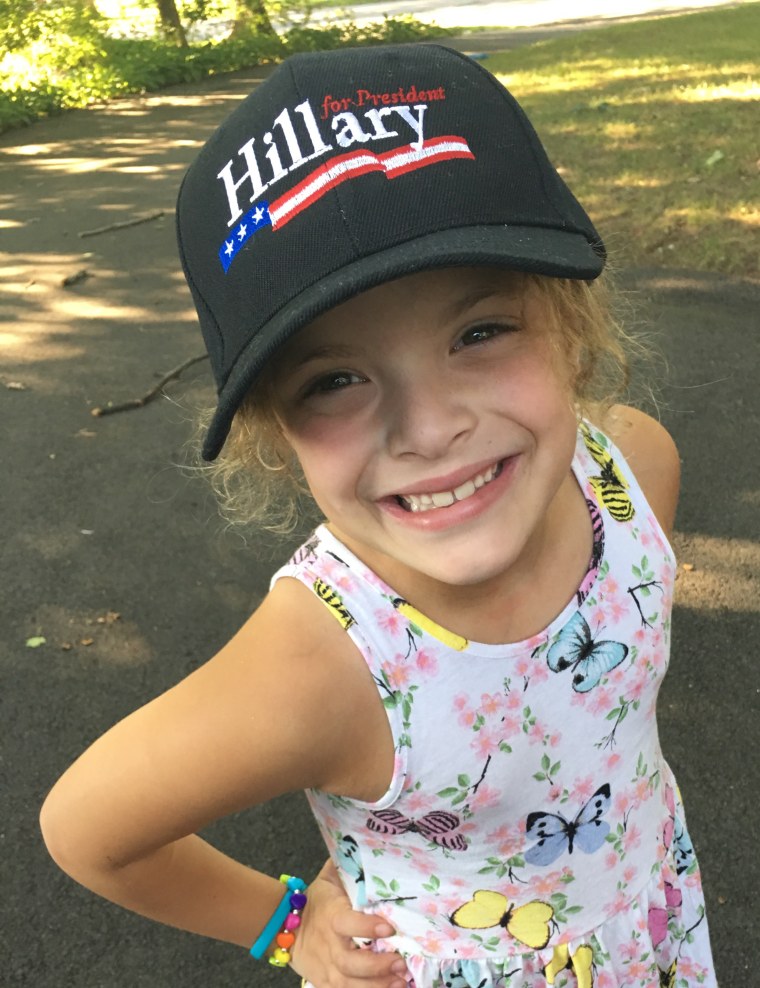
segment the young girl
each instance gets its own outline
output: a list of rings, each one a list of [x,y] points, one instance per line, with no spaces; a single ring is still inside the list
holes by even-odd
[[[676,505],[680,461],[668,434],[642,412],[592,402],[602,370],[622,360],[600,287],[605,250],[590,220],[549,162],[530,124],[511,96],[481,66],[446,48],[425,45],[299,56],[286,62],[217,130],[186,175],[177,207],[180,251],[218,383],[218,403],[203,449],[228,489],[242,480],[257,510],[276,497],[287,512],[294,485],[305,482],[325,521],[273,580],[271,592],[233,640],[204,667],[105,734],[58,782],[43,808],[43,831],[52,855],[78,881],[145,916],[244,946],[294,969],[316,988],[544,988],[644,988],[716,986],[698,871],[674,779],[659,747],[654,704],[668,660],[674,565],[668,539]],[[312,884],[265,876],[215,851],[194,833],[217,818],[298,788],[305,788],[332,860]],[[277,485],[263,493],[255,474]]]

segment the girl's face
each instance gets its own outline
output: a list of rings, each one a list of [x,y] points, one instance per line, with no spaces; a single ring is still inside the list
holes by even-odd
[[[273,373],[278,415],[285,435],[297,455],[312,494],[336,536],[397,589],[422,577],[460,588],[487,583],[524,561],[541,541],[550,517],[556,514],[570,475],[577,425],[567,376],[559,369],[545,305],[537,290],[518,276],[487,268],[456,268],[414,274],[367,291],[319,317],[284,346]]]

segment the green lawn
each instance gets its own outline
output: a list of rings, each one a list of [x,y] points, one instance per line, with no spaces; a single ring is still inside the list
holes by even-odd
[[[753,277],[760,277],[760,144],[760,82],[757,75],[760,3],[597,29],[489,57],[484,64],[514,92],[531,117],[557,166],[599,225],[617,265],[664,265],[717,271]]]

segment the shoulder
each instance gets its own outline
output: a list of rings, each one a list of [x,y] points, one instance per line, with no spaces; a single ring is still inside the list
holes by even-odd
[[[674,522],[680,486],[681,461],[675,442],[663,425],[642,411],[629,406],[615,405],[604,416],[602,427],[622,453],[665,533],[670,536]]]

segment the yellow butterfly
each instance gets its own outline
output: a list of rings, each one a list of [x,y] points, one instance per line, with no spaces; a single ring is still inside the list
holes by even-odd
[[[630,521],[636,512],[629,495],[627,481],[619,472],[609,451],[594,438],[586,426],[582,426],[582,433],[586,447],[595,461],[601,468],[601,475],[588,478],[599,500],[614,519],[621,522]]]
[[[347,631],[351,626],[355,624],[355,620],[344,604],[341,596],[331,586],[320,579],[316,579],[313,585],[313,589],[317,595],[330,610],[333,615],[342,626]]]
[[[522,906],[515,907],[502,893],[486,890],[477,890],[470,901],[458,908],[450,917],[451,922],[458,927],[468,929],[486,929],[498,926],[506,929],[512,937],[521,943],[535,949],[546,947],[551,935],[550,923],[553,917],[553,910],[551,906],[539,900],[532,901]]]
[[[660,984],[661,988],[675,988],[677,968],[677,958],[667,971],[660,970],[659,974],[660,976]]]
[[[561,944],[554,947],[552,959],[545,969],[545,976],[548,985],[554,985],[556,975],[566,969],[573,970],[576,976],[577,988],[593,988],[593,950],[588,944],[581,944],[571,956],[567,944]]]

